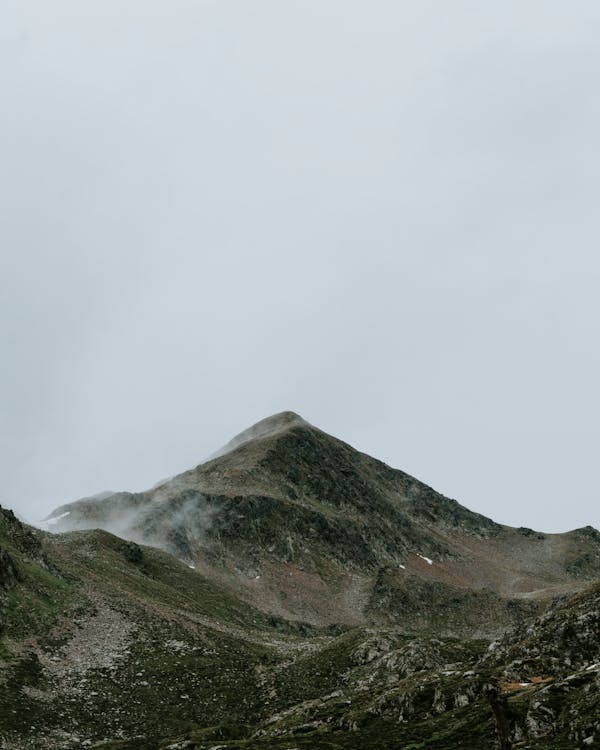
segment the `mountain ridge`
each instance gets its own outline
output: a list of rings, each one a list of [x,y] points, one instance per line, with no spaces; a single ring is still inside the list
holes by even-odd
[[[358,451],[288,412],[245,430],[210,460],[143,493],[113,493],[86,498],[56,509],[47,531],[32,529],[0,506],[0,747],[4,750],[95,748],[99,750],[216,750],[439,750],[528,747],[543,750],[596,747],[599,741],[600,642],[600,532],[588,527],[557,535],[504,526],[471,511],[410,476]]]
[[[505,526],[468,509],[406,473],[380,461],[319,430],[293,412],[281,412],[243,431],[207,461],[143,493],[115,493],[102,499],[90,498],[58,507],[49,518],[55,531],[101,527],[136,541],[167,550],[233,589],[254,605],[269,608],[279,616],[321,624],[371,622],[389,618],[383,602],[399,598],[411,601],[417,588],[426,600],[434,589],[442,600],[463,597],[463,591],[476,591],[496,613],[483,619],[507,625],[504,598],[514,600],[514,611],[577,589],[600,573],[600,533],[583,529],[555,535]]]

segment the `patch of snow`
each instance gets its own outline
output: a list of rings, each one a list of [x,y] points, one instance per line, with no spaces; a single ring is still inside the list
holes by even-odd
[[[432,559],[426,557],[418,553],[417,552],[417,556],[424,560],[430,565],[434,564],[433,563]]]

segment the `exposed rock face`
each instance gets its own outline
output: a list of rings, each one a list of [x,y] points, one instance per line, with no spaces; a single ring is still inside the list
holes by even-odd
[[[481,662],[481,666],[492,665],[502,673],[500,682],[509,698],[510,739],[516,743],[525,739],[534,740],[562,736],[568,739],[569,746],[576,747],[587,738],[587,745],[595,745],[595,740],[588,739],[600,736],[600,584],[595,584],[581,593],[549,609],[543,616],[506,634],[500,642],[495,644]]]
[[[6,602],[8,594],[23,578],[20,566],[17,561],[17,557],[21,557],[25,560],[35,562],[45,567],[47,566],[47,561],[36,533],[16,518],[13,512],[0,506],[0,635],[5,628],[5,618]]]
[[[27,558],[44,563],[44,558],[41,543],[35,531],[20,521],[11,510],[4,508],[0,505],[0,538],[4,538],[8,542],[16,549],[23,553]]]
[[[1,548],[0,549],[0,588],[7,589],[15,585],[18,579],[18,571],[11,557],[7,551]]]
[[[159,546],[218,579],[255,604],[283,617],[302,619],[316,624],[405,622],[425,626],[437,619],[436,628],[445,623],[447,633],[498,632],[539,610],[542,602],[575,590],[600,573],[600,534],[591,529],[555,535],[502,526],[443,496],[416,479],[358,451],[314,427],[290,411],[268,418],[240,434],[207,462],[144,493],[118,493],[64,505],[50,516],[51,531],[101,527],[137,542]]]
[[[495,645],[487,658],[490,663],[505,664],[506,678],[518,681],[526,680],[532,669],[554,676],[567,676],[577,669],[596,664],[600,667],[600,584],[595,584],[580,594],[557,604],[531,623],[524,624],[515,631],[509,633]]]
[[[59,508],[48,528],[72,532],[53,534],[33,531],[0,508],[0,746],[12,750],[95,748],[99,750],[163,750],[170,748],[241,750],[326,750],[336,746],[355,750],[529,748],[548,750],[599,746],[600,733],[600,583],[587,581],[597,574],[599,535],[590,527],[558,536],[505,527],[471,512],[404,473],[391,468],[322,433],[291,413],[274,416],[245,432],[210,461],[145,493],[112,493]],[[125,539],[95,528],[100,525],[121,532]]]

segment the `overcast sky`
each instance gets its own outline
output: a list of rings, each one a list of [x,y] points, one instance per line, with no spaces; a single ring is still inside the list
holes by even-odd
[[[600,5],[597,1],[519,2],[298,0],[53,0],[3,0],[0,4],[0,439],[1,503],[36,521],[60,503],[103,490],[141,489],[198,463],[242,428],[273,412],[292,408],[313,423],[501,522],[553,531],[600,523],[597,474],[600,425],[599,289],[600,277]]]

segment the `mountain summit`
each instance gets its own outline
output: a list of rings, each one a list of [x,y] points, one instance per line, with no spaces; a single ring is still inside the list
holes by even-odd
[[[600,574],[600,534],[589,528],[562,534],[545,534],[528,529],[507,527],[471,511],[400,470],[394,469],[316,428],[293,412],[285,412],[266,418],[240,433],[206,462],[147,491],[89,498],[59,507],[48,519],[53,531],[101,528],[129,539],[165,549],[250,602],[281,617],[306,621],[316,625],[403,622],[428,625],[440,621],[448,633],[502,631],[506,626],[556,596],[573,591]]]
[[[251,441],[258,441],[284,432],[295,427],[310,427],[309,423],[297,414],[290,411],[285,411],[266,418],[258,422],[237,435],[210,458],[217,458],[236,449],[242,445]]]

